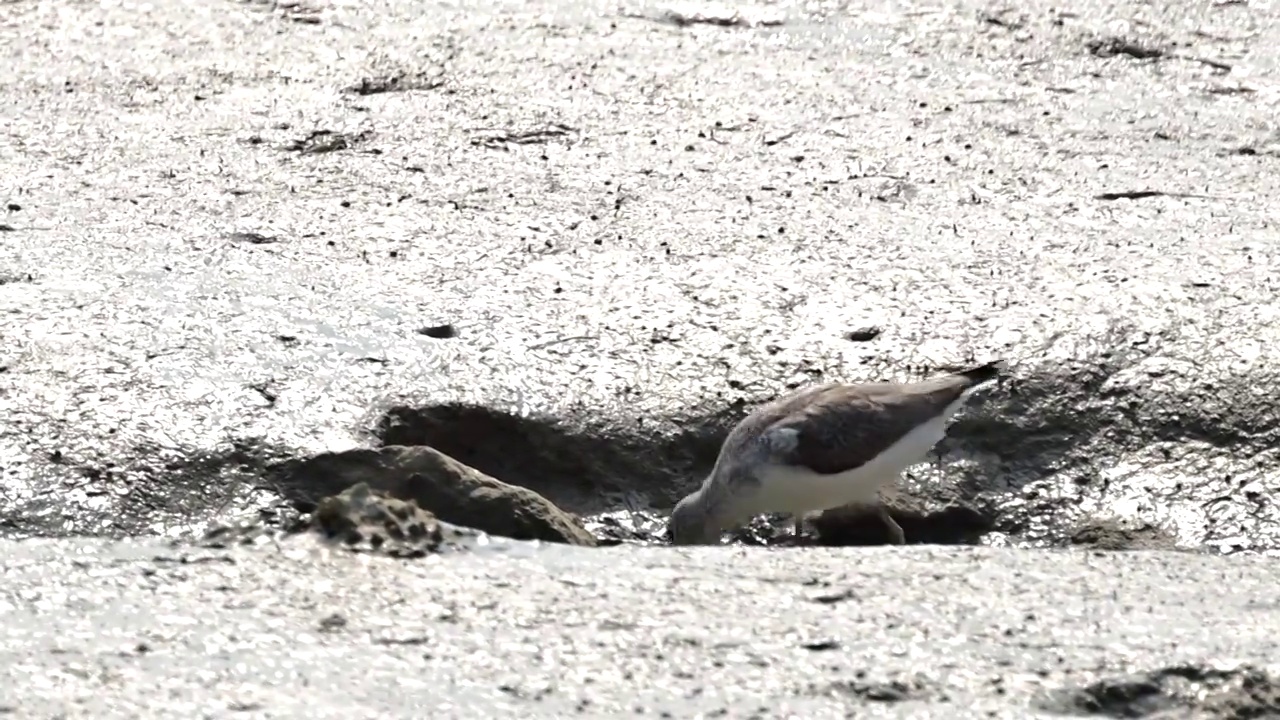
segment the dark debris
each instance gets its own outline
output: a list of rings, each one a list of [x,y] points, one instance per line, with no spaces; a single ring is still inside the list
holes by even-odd
[[[436,339],[450,339],[458,336],[458,331],[454,325],[446,323],[439,325],[422,327],[417,330],[417,334]]]
[[[851,330],[845,334],[845,339],[852,342],[868,342],[880,336],[883,332],[882,328],[875,326],[865,326]]]
[[[930,699],[932,692],[928,683],[916,678],[902,679],[895,679],[884,681],[870,681],[862,678],[852,680],[835,682],[828,686],[828,692],[851,697],[864,701],[883,703],[895,703]]]
[[[34,282],[34,276],[30,273],[20,273],[0,272],[0,286],[15,283],[29,283]]]
[[[238,243],[245,243],[255,245],[273,244],[278,242],[278,238],[274,236],[270,236],[255,232],[232,232],[227,234],[228,239]]]
[[[1117,36],[1109,36],[1092,39],[1086,43],[1086,47],[1090,54],[1102,58],[1110,58],[1120,56],[1124,56],[1136,59],[1159,59],[1166,55],[1165,50],[1157,47],[1145,45],[1137,41]]]
[[[685,28],[696,25],[707,25],[721,27],[751,28],[756,27],[776,27],[785,24],[785,20],[779,16],[767,16],[753,17],[737,11],[727,12],[686,12],[672,9],[668,9],[656,14],[623,13],[624,17],[640,19],[680,28]]]
[[[559,123],[554,123],[545,127],[526,130],[483,131],[481,135],[471,138],[471,145],[493,149],[507,149],[507,145],[523,145],[544,144],[556,139],[566,137],[575,132],[575,128]]]
[[[443,87],[446,83],[446,78],[441,74],[415,73],[410,74],[400,73],[364,77],[358,82],[346,88],[347,92],[362,96],[366,96],[394,92],[401,92],[425,90],[433,90]]]
[[[363,131],[356,133],[347,133],[324,130],[316,130],[288,145],[285,149],[303,154],[320,154],[352,149],[369,140],[372,136],[371,131]]]

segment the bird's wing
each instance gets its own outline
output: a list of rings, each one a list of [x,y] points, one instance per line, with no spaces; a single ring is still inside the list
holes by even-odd
[[[772,422],[764,434],[777,462],[806,468],[820,474],[834,474],[854,469],[868,462],[908,434],[912,429],[937,417],[969,387],[964,381],[907,387],[881,385],[871,386],[838,386],[829,388]]]

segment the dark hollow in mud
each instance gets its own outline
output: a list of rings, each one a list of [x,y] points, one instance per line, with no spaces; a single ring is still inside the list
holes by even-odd
[[[376,428],[376,437],[384,445],[427,445],[504,482],[532,489],[563,508],[584,517],[588,526],[603,542],[667,542],[666,514],[678,499],[697,486],[713,466],[722,443],[730,428],[749,411],[741,402],[724,411],[690,415],[663,423],[662,429],[640,431],[596,419],[572,420],[518,416],[485,407],[457,404],[390,408]],[[996,526],[996,515],[990,503],[978,500],[975,493],[951,487],[911,492],[897,490],[886,494],[886,505],[911,543],[974,544]],[[817,517],[806,524],[804,536],[795,539],[786,516],[763,517],[732,533],[732,542],[762,545],[784,544],[873,545],[890,542],[888,530],[871,510],[850,509],[832,516]],[[982,441],[993,431],[976,412],[957,423],[970,441]]]
[[[1143,520],[1130,529],[1113,517],[1093,517],[1081,508],[1086,497],[1105,510],[1112,482],[1103,478],[1119,458],[1141,453],[1152,445],[1187,444],[1252,451],[1277,433],[1272,416],[1265,412],[1233,418],[1225,405],[1255,388],[1241,378],[1206,380],[1157,393],[1137,381],[1120,386],[1112,380],[1139,359],[1108,351],[1095,362],[1059,366],[1052,371],[1012,372],[973,398],[929,459],[907,473],[907,481],[885,495],[885,504],[906,533],[908,543],[973,544],[995,531],[1017,541],[1112,550],[1176,547],[1175,534]],[[588,414],[566,418],[524,417],[491,408],[454,404],[392,407],[378,423],[375,434],[382,444],[428,445],[505,482],[530,488],[563,508],[586,518],[592,531],[606,541],[665,542],[665,514],[711,470],[725,435],[750,409],[741,400],[725,408],[693,410],[679,417],[626,421]],[[808,524],[813,532],[801,541],[832,545],[882,544],[889,540],[881,522],[865,513],[845,512]],[[793,541],[780,518],[759,519],[734,534],[736,543],[773,544]],[[1207,502],[1221,495],[1210,480],[1196,486],[1173,485],[1174,493],[1204,495]],[[1152,478],[1170,471],[1167,464],[1152,467]],[[1203,395],[1211,384],[1217,396]]]
[[[658,505],[671,505],[713,466],[722,441],[735,417],[697,417],[675,423],[675,432],[666,434],[655,443],[602,422],[575,422],[554,418],[520,417],[487,407],[452,404],[417,408],[404,406],[389,409],[375,431],[382,445],[427,445],[502,481],[532,489],[572,512],[589,515],[618,509],[618,496],[633,491],[641,491]]]

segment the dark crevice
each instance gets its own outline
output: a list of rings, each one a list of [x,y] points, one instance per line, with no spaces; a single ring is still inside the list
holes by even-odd
[[[1135,351],[1113,353],[1101,363],[1076,363],[1048,372],[1013,375],[984,394],[952,427],[939,452],[958,450],[981,460],[949,488],[923,489],[924,495],[889,508],[912,542],[957,544],[977,542],[993,529],[1019,534],[1016,512],[1006,518],[999,499],[1035,480],[1067,470],[1090,467],[1100,443],[1110,452],[1138,450],[1154,441],[1200,441],[1231,447],[1266,442],[1278,436],[1273,416],[1261,411],[1227,425],[1223,409],[1255,389],[1244,377],[1217,384],[1215,401],[1206,401],[1200,387],[1184,391],[1177,399],[1144,392],[1141,380],[1114,385],[1116,374],[1144,357]],[[620,510],[623,494],[639,495],[663,513],[710,472],[726,432],[750,409],[739,406],[717,412],[697,412],[638,425],[612,423],[588,413],[575,417],[529,417],[473,405],[395,406],[386,412],[374,433],[382,444],[428,445],[505,482],[529,488],[571,511],[586,516]],[[860,519],[840,527],[828,522],[822,544],[877,544],[886,540],[878,524]],[[750,527],[738,541],[770,543],[783,536],[776,529]],[[1092,544],[1091,535],[1062,527],[1054,542]],[[1142,544],[1165,537],[1154,529],[1132,544]],[[1110,534],[1100,546],[1116,545]],[[1043,506],[1033,499],[1024,509]],[[1177,421],[1163,415],[1177,410]]]
[[[743,413],[697,415],[663,422],[667,432],[627,428],[598,419],[569,419],[549,417],[524,417],[487,407],[457,404],[415,407],[399,406],[388,409],[374,432],[381,445],[427,445],[504,482],[529,488],[573,512],[589,514],[617,509],[616,493],[639,491],[659,505],[673,505],[680,495],[696,486],[712,466],[729,428]]]

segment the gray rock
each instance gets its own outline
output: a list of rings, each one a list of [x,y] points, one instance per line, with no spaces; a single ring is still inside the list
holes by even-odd
[[[384,493],[376,493],[364,482],[349,488],[338,495],[327,497],[321,500],[311,518],[310,527],[320,532],[325,536],[350,546],[368,543],[377,550],[389,545],[396,546],[394,554],[415,554],[439,551],[443,541],[440,525],[434,515],[422,509],[412,500],[407,502]]]
[[[503,483],[428,447],[387,446],[375,450],[363,449],[317,455],[295,465],[283,480],[283,491],[292,498],[313,502],[321,498],[315,515],[322,518],[329,508],[343,518],[349,513],[340,509],[352,505],[347,497],[351,490],[339,490],[364,485],[363,498],[372,488],[392,498],[412,503],[444,521],[515,539],[552,541],[582,545],[596,545],[596,538],[582,526],[579,520],[531,490]]]
[[[370,553],[399,558],[416,558],[435,553],[482,548],[489,549],[521,541],[491,536],[475,529],[442,521],[419,506],[415,500],[402,500],[362,482],[320,500],[312,512],[298,515],[282,529],[260,520],[213,527],[193,542],[196,547],[221,548],[271,543],[277,546],[298,535],[316,535],[332,545],[355,553]]]

